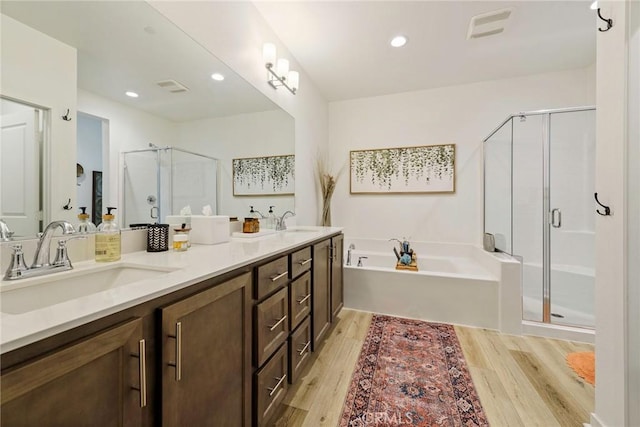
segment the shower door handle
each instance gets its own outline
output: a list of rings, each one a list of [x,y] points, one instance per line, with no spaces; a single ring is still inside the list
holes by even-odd
[[[154,206],[150,208],[150,217],[153,219],[157,219],[158,217],[158,208],[155,206]],[[154,214],[154,209],[155,211],[155,217]]]
[[[551,210],[551,223],[552,227],[556,228],[560,228],[561,226],[561,213],[560,209],[556,208]],[[557,217],[557,222],[556,220]]]

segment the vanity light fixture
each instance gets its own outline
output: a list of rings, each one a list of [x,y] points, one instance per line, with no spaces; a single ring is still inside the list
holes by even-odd
[[[138,98],[139,96],[136,92],[130,91],[125,92],[126,95],[132,98]]]
[[[212,79],[216,81],[222,81],[224,80],[224,76],[222,74],[218,73],[213,73],[211,76]]]
[[[408,41],[406,36],[400,35],[396,36],[390,41],[391,46],[394,47],[400,47],[404,46],[407,42]]]
[[[263,59],[268,72],[268,84],[275,89],[281,86],[283,86],[288,89],[294,96],[299,86],[299,73],[296,71],[289,70],[289,61],[283,58],[277,59],[276,54],[276,48],[274,44],[270,43],[265,43],[263,46]]]

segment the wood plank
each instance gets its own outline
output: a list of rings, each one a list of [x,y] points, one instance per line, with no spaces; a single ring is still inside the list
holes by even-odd
[[[518,336],[502,334],[496,331],[468,327],[456,326],[456,331],[478,394],[490,424],[494,426],[539,426],[543,427],[580,425],[594,409],[594,388],[578,383],[564,359],[568,352],[585,350],[593,347],[587,344],[529,336]],[[320,351],[314,354],[308,367],[300,379],[291,389],[285,400],[287,405],[282,414],[276,417],[276,426],[334,426],[338,423],[348,388],[372,318],[372,313],[343,309]]]
[[[590,418],[589,413],[583,410],[563,388],[562,388],[551,370],[543,364],[537,356],[518,351],[512,351],[513,357],[519,365],[535,388],[538,395],[552,412],[554,416],[563,427],[576,426],[582,426],[584,422],[588,423]]]

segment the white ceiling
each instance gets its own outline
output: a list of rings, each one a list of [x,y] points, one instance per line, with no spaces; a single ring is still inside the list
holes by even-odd
[[[78,52],[78,84],[79,88],[173,121],[182,121],[271,110],[279,108],[265,96],[145,2],[141,1],[1,1],[0,7],[1,12],[37,30],[76,48]],[[170,93],[157,86],[156,81],[174,79],[191,89],[183,93]],[[210,77],[216,71],[226,76],[223,82],[213,81]],[[140,96],[136,100],[125,96],[125,91],[136,91]]]
[[[403,92],[576,68],[585,67],[595,62],[596,12],[590,9],[590,0],[566,1],[510,1],[506,2],[466,1],[256,1],[255,5],[284,44],[327,99],[333,101]],[[509,7],[512,11],[503,33],[485,38],[466,40],[470,20],[473,16]],[[409,43],[401,48],[390,48],[389,40],[398,33],[409,37]],[[302,91],[305,81],[301,79],[300,86]]]

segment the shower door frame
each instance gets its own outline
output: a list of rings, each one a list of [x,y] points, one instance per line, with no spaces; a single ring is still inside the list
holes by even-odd
[[[216,210],[219,210],[220,184],[220,159],[181,148],[169,146],[163,147],[153,147],[141,149],[125,151],[121,152],[122,164],[124,165],[125,154],[151,152],[156,152],[156,179],[157,219],[159,222],[162,217],[161,198],[161,162],[160,151],[170,151],[170,163],[172,167],[169,172],[169,186],[168,195],[169,199],[173,204],[173,151],[175,150],[184,153],[208,159],[213,160],[216,168]],[[121,205],[126,209],[123,203],[125,199],[124,188],[124,177],[123,175],[121,187]],[[125,213],[123,210],[122,218],[124,221]]]
[[[596,106],[582,106],[565,108],[528,111],[511,114],[492,131],[483,141],[483,188],[486,188],[486,171],[484,167],[486,163],[486,151],[484,144],[505,125],[517,117],[543,116],[542,126],[543,172],[542,228],[543,232],[543,239],[542,248],[543,252],[542,273],[543,280],[542,297],[542,324],[552,324],[551,319],[551,230],[552,226],[550,188],[550,154],[551,128],[550,123],[552,114],[588,111],[596,110]],[[511,213],[510,217],[511,241],[510,248],[513,256],[513,126],[512,124],[511,143]],[[484,216],[486,211],[485,198],[483,196],[483,233],[485,223]]]

